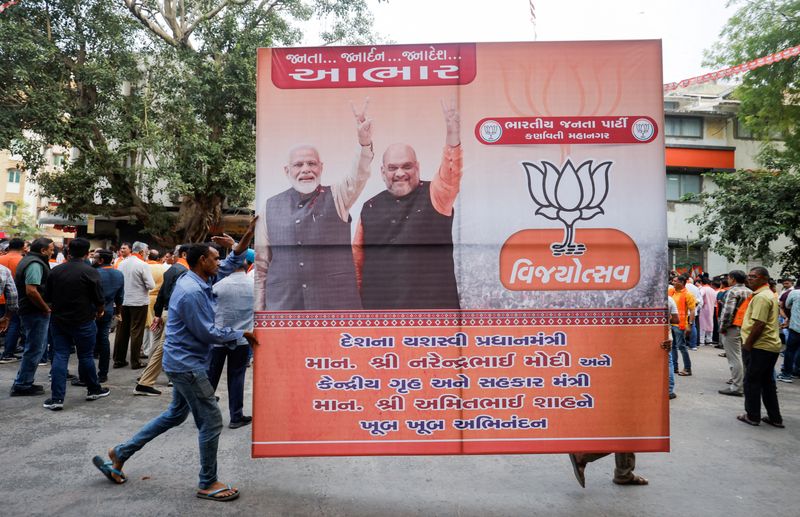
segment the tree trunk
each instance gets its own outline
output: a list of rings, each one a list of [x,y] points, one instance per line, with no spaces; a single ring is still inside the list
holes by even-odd
[[[223,198],[217,194],[206,196],[184,197],[180,207],[174,231],[181,243],[207,242],[210,228],[221,228],[222,213],[221,209]]]

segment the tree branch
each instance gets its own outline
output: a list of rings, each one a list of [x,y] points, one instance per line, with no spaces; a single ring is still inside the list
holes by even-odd
[[[183,33],[182,22],[178,22],[177,9],[173,4],[173,0],[164,0],[161,12],[162,15],[173,32],[173,37],[179,42],[183,40]]]
[[[151,17],[143,14],[141,6],[135,2],[137,0],[123,0],[126,6],[139,22],[171,46],[179,46],[179,43],[163,29],[157,21]]]
[[[188,39],[190,35],[200,23],[202,23],[214,17],[224,8],[229,4],[229,0],[222,0],[218,5],[207,12],[197,17],[194,22],[190,24],[183,34],[181,40],[188,44]]]
[[[266,10],[263,9],[265,5],[270,1],[268,0],[262,0],[256,8],[256,12],[262,13],[262,14],[254,16],[252,20],[248,25],[245,30],[248,31],[253,30],[263,20],[268,17],[277,6],[284,2],[281,0],[273,0]]]

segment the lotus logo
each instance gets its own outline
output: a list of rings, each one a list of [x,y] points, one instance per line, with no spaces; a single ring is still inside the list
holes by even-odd
[[[551,244],[552,256],[560,256],[564,255],[575,256],[583,255],[587,247],[583,244],[575,243],[574,224],[579,220],[589,220],[604,212],[601,206],[608,194],[608,175],[612,162],[607,161],[593,167],[593,160],[587,160],[577,167],[568,159],[561,169],[547,161],[536,164],[529,162],[521,162],[528,177],[528,186],[531,197],[538,207],[534,214],[553,220],[559,220],[565,225],[564,242]]]

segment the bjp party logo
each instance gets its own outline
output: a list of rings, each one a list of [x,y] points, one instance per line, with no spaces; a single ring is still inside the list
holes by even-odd
[[[528,191],[535,206],[534,215],[561,222],[563,229],[528,229],[513,234],[503,245],[500,256],[500,274],[503,285],[510,290],[621,290],[633,288],[639,281],[639,251],[634,241],[624,232],[608,228],[586,228],[576,232],[576,225],[605,214],[603,206],[609,191],[609,175],[613,162],[607,161],[596,163],[590,159],[576,166],[569,158],[561,167],[548,161],[521,163],[527,177]]]
[[[538,164],[527,162],[522,163],[528,178],[528,190],[533,201],[538,207],[534,213],[551,220],[559,220],[564,226],[564,241],[554,243],[550,246],[553,256],[570,255],[578,256],[583,255],[586,249],[585,244],[575,242],[574,224],[580,220],[589,220],[604,212],[601,206],[608,195],[608,177],[612,162],[606,161],[594,166],[592,160],[584,161],[576,168],[569,158],[561,168],[546,160]]]

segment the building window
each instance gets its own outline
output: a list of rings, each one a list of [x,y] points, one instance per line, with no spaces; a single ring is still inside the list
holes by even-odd
[[[666,192],[668,201],[681,201],[683,197],[688,194],[700,194],[702,185],[702,177],[698,174],[667,173],[666,178]]]
[[[13,217],[16,215],[17,209],[17,204],[13,202],[6,202],[3,204],[6,217]]]
[[[736,139],[749,140],[764,140],[753,132],[753,131],[746,127],[744,123],[738,119],[734,119],[734,134]],[[769,140],[777,140],[779,141],[784,139],[780,131],[776,130],[769,130]]]
[[[665,136],[691,138],[702,138],[703,128],[703,122],[702,118],[694,117],[672,116],[665,116]]]
[[[59,167],[63,166],[64,160],[64,156],[61,154],[53,154],[53,166],[58,167]]]
[[[670,270],[674,270],[679,274],[688,273],[693,276],[704,273],[704,249],[698,245],[675,244],[669,243],[669,264]]]
[[[9,169],[8,172],[8,183],[20,183],[21,174],[19,170],[15,169]]]

